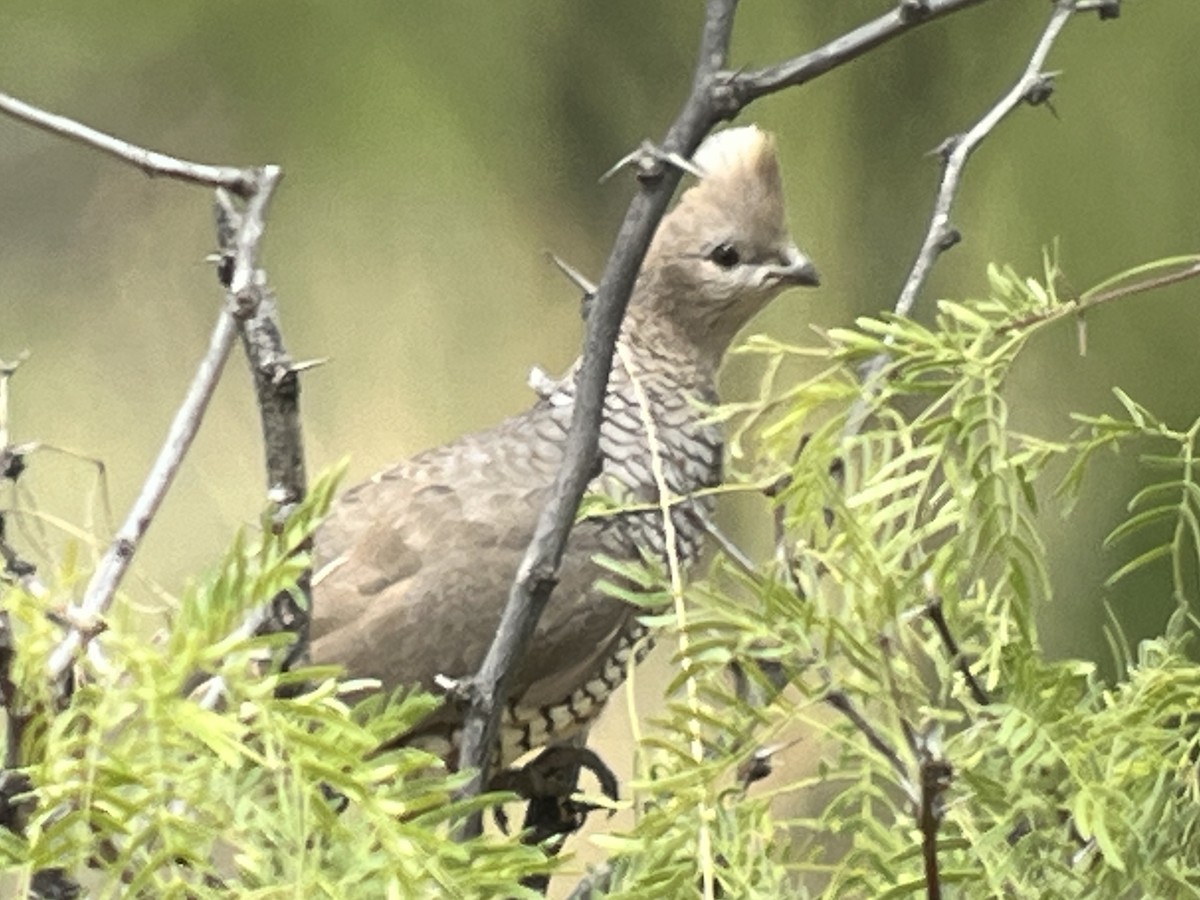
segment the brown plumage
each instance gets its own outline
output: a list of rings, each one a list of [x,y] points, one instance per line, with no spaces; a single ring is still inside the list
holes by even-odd
[[[317,536],[318,581],[312,626],[313,661],[341,663],[352,676],[380,678],[387,688],[414,683],[432,689],[435,676],[465,677],[475,673],[490,643],[513,579],[560,465],[574,397],[574,367],[561,381],[547,387],[534,407],[491,428],[417,455],[346,492]],[[595,487],[626,502],[654,503],[658,496],[644,424],[643,397],[654,423],[666,484],[674,495],[686,495],[720,482],[722,439],[719,427],[705,421],[704,409],[717,401],[715,374],[729,342],[748,320],[789,284],[816,285],[816,271],[787,235],[779,170],[772,139],[752,126],[719,132],[703,144],[692,161],[706,174],[663,220],[635,284],[611,374],[600,440],[602,472]],[[631,607],[598,591],[596,553],[627,559],[664,549],[662,518],[652,510],[582,521],[571,532],[559,582],[514,682],[502,740],[504,763],[532,746],[564,740],[588,726],[624,673],[624,664],[640,631]],[[703,535],[699,517],[710,513],[708,499],[674,506],[679,558],[686,564],[698,557]],[[422,727],[422,742],[451,739],[456,724],[443,712]]]

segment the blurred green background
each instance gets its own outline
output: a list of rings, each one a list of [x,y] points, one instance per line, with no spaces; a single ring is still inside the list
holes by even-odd
[[[304,378],[305,429],[313,471],[352,453],[351,479],[527,405],[529,365],[560,371],[579,350],[577,294],[543,259],[548,248],[597,277],[633,188],[627,177],[598,185],[597,176],[644,138],[660,138],[687,90],[703,10],[699,0],[575,2],[201,2],[4,0],[0,8],[0,90],[144,145],[208,163],[281,163],[287,175],[270,217],[264,260],[279,295],[288,346],[296,357],[333,360]],[[106,462],[118,519],[137,490],[192,373],[222,299],[204,256],[214,247],[210,197],[204,190],[147,178],[94,152],[0,118],[0,357],[32,352],[14,384],[12,438],[65,446]],[[1128,0],[1114,23],[1089,15],[1071,23],[1049,63],[1062,73],[1053,108],[1023,108],[987,141],[970,165],[955,219],[966,240],[940,262],[919,309],[927,317],[934,297],[978,295],[990,260],[1038,275],[1042,247],[1061,237],[1063,266],[1077,289],[1145,260],[1198,250],[1200,77],[1196,64],[1197,0]],[[807,340],[810,326],[837,326],[892,305],[927,223],[939,167],[927,152],[974,121],[1015,79],[1050,12],[1047,0],[999,0],[920,29],[805,87],[764,99],[741,116],[778,133],[794,233],[824,275],[820,291],[786,295],[753,326],[783,339]],[[1116,383],[1179,426],[1200,415],[1199,286],[1187,285],[1115,304],[1090,317],[1089,354],[1080,356],[1069,324],[1038,340],[1013,377],[1009,401],[1019,425],[1052,437],[1069,433],[1068,411],[1117,411],[1109,389]],[[237,526],[254,520],[264,501],[258,425],[243,361],[237,353],[189,461],[139,557],[140,567],[171,590],[215,558]],[[1061,599],[1045,613],[1047,643],[1055,651],[1104,656],[1102,602],[1110,598],[1135,635],[1159,629],[1170,606],[1168,572],[1157,568],[1109,593],[1102,582],[1136,548],[1100,549],[1137,485],[1133,463],[1105,462],[1073,518],[1045,514]],[[888,0],[746,0],[739,14],[732,63],[759,66],[798,54],[893,6]],[[24,480],[42,509],[78,523],[91,470],[69,459],[35,456]],[[754,374],[752,361],[736,360],[727,373],[726,396],[746,394]]]

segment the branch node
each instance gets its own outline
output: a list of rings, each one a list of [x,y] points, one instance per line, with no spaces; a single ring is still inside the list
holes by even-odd
[[[454,678],[440,673],[434,676],[434,686],[439,689],[452,704],[468,704],[480,692],[475,679],[469,677],[465,678]]]
[[[1121,5],[1120,0],[1080,0],[1075,7],[1075,12],[1097,11],[1100,21],[1113,20],[1119,18],[1121,11]]]
[[[25,447],[11,446],[0,447],[0,479],[8,480],[15,483],[26,468],[25,455]]]
[[[941,143],[926,154],[927,156],[939,158],[944,165],[948,164],[953,154],[964,136],[960,133],[945,138]]]
[[[715,116],[722,121],[732,120],[747,103],[742,96],[740,77],[743,73],[743,69],[731,71],[725,70],[714,73],[709,82],[708,93],[710,106]]]
[[[295,367],[285,361],[281,362],[275,362],[265,367],[264,373],[268,378],[272,386],[279,387],[288,382],[295,383],[296,379],[296,371]]]
[[[278,484],[269,488],[267,492],[267,500],[274,506],[279,507],[292,502],[295,500],[288,488],[283,485]]]
[[[962,233],[952,226],[946,225],[941,228],[936,241],[936,249],[939,254],[951,249],[962,241]]]
[[[1047,105],[1055,90],[1055,79],[1059,72],[1044,72],[1037,76],[1026,91],[1023,98],[1031,106]]]
[[[748,789],[751,784],[765,779],[773,774],[775,756],[782,751],[788,749],[794,742],[786,744],[775,744],[763,746],[756,748],[749,758],[743,761],[737,768],[736,774],[743,790]]]
[[[69,607],[61,614],[48,613],[48,618],[64,627],[70,627],[79,633],[83,644],[86,645],[100,635],[107,631],[109,626],[104,620],[97,617],[89,617],[86,611],[76,607]]]
[[[259,296],[258,291],[251,287],[235,293],[233,306],[231,312],[235,319],[244,322],[253,318],[259,305]]]
[[[663,165],[668,164],[682,171],[701,178],[705,174],[693,163],[676,152],[664,150],[646,139],[640,146],[623,157],[601,176],[600,183],[604,183],[621,170],[627,167],[633,168],[639,181],[644,184],[655,183],[663,176]]]
[[[783,473],[774,481],[763,488],[762,492],[765,497],[773,499],[779,496],[791,486],[793,479],[791,473]]]
[[[900,0],[898,10],[901,22],[907,25],[919,23],[928,17],[931,11],[928,0]]]

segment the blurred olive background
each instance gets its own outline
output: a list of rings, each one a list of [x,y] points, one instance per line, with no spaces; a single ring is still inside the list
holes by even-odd
[[[597,177],[643,138],[660,138],[687,91],[703,9],[699,0],[467,3],[91,0],[4,0],[0,7],[0,90],[146,146],[208,163],[281,163],[287,176],[270,215],[264,260],[279,296],[288,346],[297,358],[331,357],[303,380],[306,439],[313,472],[352,453],[351,478],[520,408],[532,399],[524,377],[533,362],[557,373],[578,353],[580,330],[576,293],[544,260],[548,248],[597,278],[633,188],[627,177],[599,185]],[[208,192],[158,179],[8,119],[0,119],[0,358],[31,351],[13,386],[12,437],[64,446],[105,461],[118,519],[140,485],[204,347],[222,297],[205,257],[214,242]],[[970,164],[955,219],[966,240],[939,263],[919,309],[927,317],[934,297],[979,295],[989,260],[1039,275],[1042,247],[1061,237],[1063,265],[1076,289],[1145,260],[1198,250],[1200,81],[1195,52],[1200,6],[1195,0],[1129,0],[1113,23],[1089,15],[1071,23],[1049,62],[1061,74],[1053,108],[1023,108],[988,140]],[[778,133],[794,233],[824,275],[820,291],[787,294],[753,326],[789,341],[891,306],[927,224],[939,168],[928,152],[981,115],[1022,70],[1050,10],[1047,0],[998,0],[916,31],[807,86],[766,98],[741,116]],[[1068,411],[1117,411],[1109,389],[1116,383],[1179,426],[1200,415],[1199,286],[1191,284],[1115,304],[1089,317],[1089,354],[1080,357],[1070,324],[1040,338],[1019,366],[1008,392],[1017,425],[1054,438],[1069,433]],[[241,352],[236,353],[200,438],[138,559],[142,570],[172,591],[218,556],[236,527],[254,520],[264,501],[259,427]],[[1100,549],[1140,478],[1131,460],[1108,460],[1096,471],[1082,506],[1065,522],[1051,502],[1045,515],[1060,599],[1044,613],[1046,642],[1054,652],[1107,656],[1101,633],[1108,598],[1135,636],[1160,629],[1172,601],[1165,566],[1107,592],[1103,579],[1137,548]],[[894,6],[887,0],[754,0],[741,8],[731,62],[758,66],[799,54]],[[91,470],[69,459],[35,455],[24,480],[43,510],[80,523]],[[754,361],[737,360],[727,369],[726,396],[744,395],[754,379]]]

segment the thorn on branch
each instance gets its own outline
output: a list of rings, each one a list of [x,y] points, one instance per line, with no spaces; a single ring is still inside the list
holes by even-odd
[[[639,181],[644,183],[657,181],[661,177],[663,164],[669,164],[685,172],[701,178],[705,175],[696,165],[676,152],[663,150],[646,139],[640,146],[623,157],[601,176],[600,183],[604,183],[621,170],[627,167],[633,168]]]
[[[752,783],[766,779],[773,773],[775,756],[798,742],[796,740],[786,744],[775,744],[758,747],[749,758],[743,761],[737,768],[737,776],[743,790],[747,790]]]
[[[0,378],[6,379],[14,375],[17,370],[29,357],[29,353],[27,350],[21,352],[13,362],[7,362],[0,359]]]
[[[935,156],[939,158],[944,165],[948,164],[954,152],[963,138],[961,134],[946,137],[939,145],[928,152],[926,156]]]
[[[948,235],[946,228],[966,163],[979,144],[1022,102],[1047,102],[1053,86],[1053,74],[1042,72],[1048,54],[1068,21],[1077,9],[1077,1],[1057,0],[1044,30],[1023,72],[1012,88],[969,129],[937,148],[944,164],[930,224],[918,254],[894,306],[894,313],[909,316],[937,258],[943,249]],[[891,357],[890,351],[884,350],[862,366],[863,393],[849,412],[842,436],[848,440],[858,433],[868,418],[871,401],[878,392],[880,380]]]
[[[208,255],[205,260],[215,264],[218,280],[221,286],[227,290],[231,287],[235,266],[234,248],[238,225],[231,201],[218,195],[218,199],[214,206],[217,240],[220,252]]]
[[[1031,106],[1048,105],[1053,112],[1053,107],[1049,105],[1049,101],[1053,94],[1056,86],[1054,82],[1059,72],[1047,72],[1038,75],[1026,92],[1023,99]]]
[[[775,748],[770,746],[756,749],[754,753],[737,768],[737,777],[744,790],[757,781],[764,780],[773,773],[772,754]]]
[[[231,286],[234,268],[234,259],[232,253],[221,253],[217,254],[209,254],[204,260],[215,264],[217,277],[221,287],[227,290]]]
[[[465,705],[471,702],[477,689],[474,679],[468,677],[464,678],[455,678],[438,673],[434,678],[434,686],[443,693],[450,705]]]
[[[551,251],[546,251],[546,256],[570,282],[582,292],[581,305],[582,318],[586,321],[596,292],[597,286],[579,271]]]
[[[299,374],[325,365],[330,362],[330,357],[318,357],[312,359],[296,362],[287,367],[287,371],[292,374]]]
[[[8,382],[29,354],[23,353],[12,363],[0,359],[0,479],[7,480],[15,484],[27,467],[26,456],[40,445],[35,442],[10,444],[8,424]],[[0,557],[3,561],[2,577],[18,584],[32,597],[44,597],[47,591],[38,578],[36,565],[22,558],[8,541],[6,528],[7,524],[6,514],[0,511]],[[8,675],[12,652],[11,635],[7,611],[0,611],[0,698],[4,701],[11,722],[17,720],[11,709],[7,709],[8,704],[16,696]]]
[[[709,85],[709,101],[716,117],[723,121],[732,120],[747,103],[739,89],[743,83],[740,79],[744,72],[744,67],[738,70],[728,71],[721,71],[713,75]]]
[[[576,395],[563,459],[552,492],[539,514],[538,524],[513,581],[495,635],[475,676],[478,693],[463,721],[460,755],[461,768],[476,770],[457,795],[466,798],[476,796],[486,783],[494,745],[515,664],[522,658],[554,588],[559,563],[584,492],[600,462],[598,447],[608,379],[612,369],[617,336],[641,263],[678,182],[677,172],[662,165],[660,159],[648,168],[624,218],[597,294],[596,307],[588,319],[583,360],[576,376]],[[708,0],[698,57],[688,98],[667,132],[663,145],[681,151],[697,146],[714,123],[706,91],[728,57],[736,0]],[[478,812],[471,814],[456,835],[461,840],[482,834],[482,817]],[[684,161],[676,155],[666,160],[677,164]]]
[[[231,298],[233,315],[244,321],[252,319],[256,314],[266,292],[266,277],[257,264],[260,243],[264,228],[266,207],[283,172],[276,166],[265,166],[254,171],[258,188],[247,200],[236,199],[232,192],[223,188],[216,189],[215,213],[219,251],[218,275]]]

